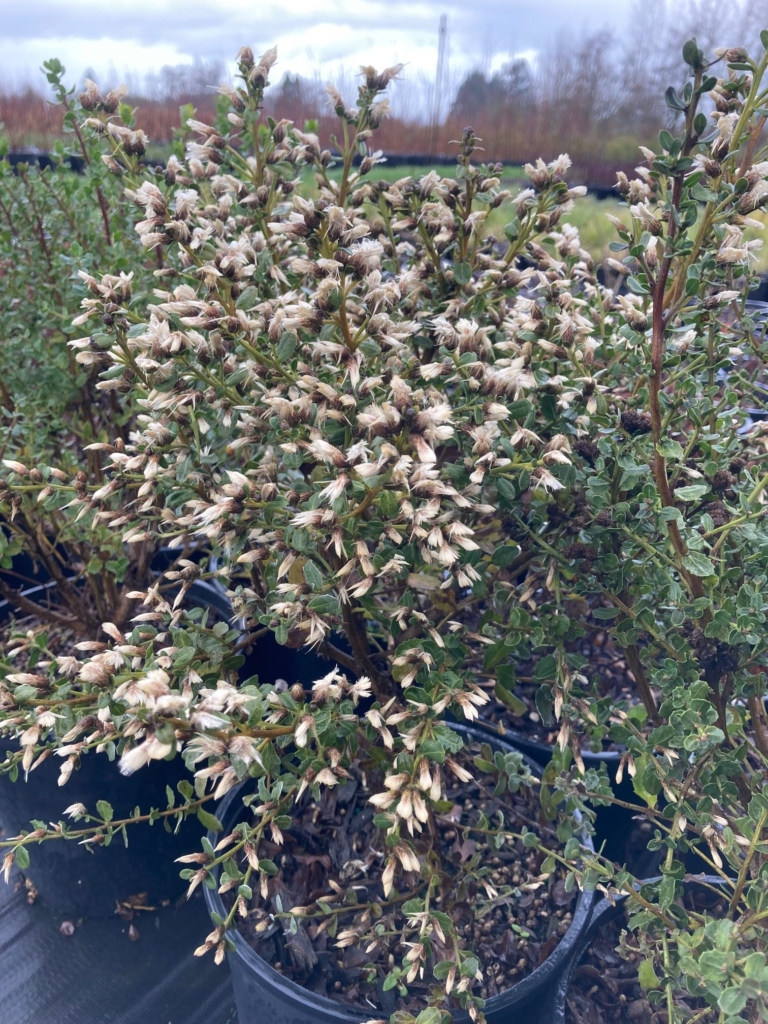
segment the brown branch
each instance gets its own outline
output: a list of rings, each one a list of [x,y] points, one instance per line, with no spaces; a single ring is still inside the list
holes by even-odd
[[[658,449],[662,434],[663,424],[660,397],[663,385],[663,367],[665,351],[664,335],[666,326],[665,307],[665,289],[672,265],[673,254],[663,256],[652,292],[652,327],[651,372],[649,383],[649,410],[651,418],[654,449],[652,471],[664,507],[674,507],[674,499],[667,475],[666,460]],[[679,571],[693,597],[704,597],[704,589],[700,578],[687,572],[681,562],[688,551],[675,520],[670,520],[667,524],[670,539],[680,561]],[[678,173],[674,178],[667,225],[667,249],[674,243],[677,233],[676,212],[679,208],[684,184],[683,173]],[[682,156],[687,156],[693,144],[692,125],[695,112],[695,103],[689,106],[686,117],[686,132]],[[697,86],[701,72],[697,72]]]
[[[57,549],[58,539],[50,540],[46,534],[42,523],[30,521],[26,513],[24,513],[28,528],[26,549],[34,552],[35,556],[43,565],[56,584],[57,593],[62,597],[75,619],[82,627],[97,628],[99,623],[90,616],[81,592],[72,582],[72,578],[60,567],[65,564]],[[88,558],[81,558],[87,564]],[[76,546],[75,554],[79,553]]]
[[[378,670],[371,660],[367,638],[358,618],[358,613],[348,605],[344,605],[343,615],[346,635],[352,649],[355,659],[355,671],[362,669],[364,674],[370,677],[376,699],[384,703],[392,697],[394,692],[391,681]]]
[[[638,648],[634,645],[629,645],[623,649],[626,659],[633,675],[644,706],[653,724],[658,725],[660,721],[655,699],[640,659]]]
[[[745,149],[743,157],[738,171],[736,175],[737,179],[744,176],[751,165],[756,147],[764,126],[768,119],[768,115],[761,115],[755,123],[750,133],[749,141]]]
[[[351,333],[346,310],[346,294],[342,299],[338,312],[338,322],[347,348],[352,352],[356,351],[357,346]]]
[[[240,651],[247,648],[253,644],[259,639],[265,636],[272,631],[268,627],[264,627],[253,632],[246,633],[235,645],[234,650],[236,651]]]
[[[109,212],[107,203],[100,185],[96,185],[96,192],[103,221],[106,241],[108,246],[112,247],[112,241],[109,218]],[[81,132],[76,117],[72,119],[75,134],[86,164],[89,168],[92,163],[91,157]]]
[[[75,630],[78,624],[77,620],[54,610],[38,604],[23,595],[23,593],[8,586],[4,581],[0,580],[0,595],[6,599],[11,606],[18,610],[43,621],[49,621]]]
[[[109,210],[101,186],[96,186],[96,192],[103,220],[106,241],[108,246],[112,247],[112,241],[109,217]]]
[[[354,657],[347,654],[328,641],[323,641],[318,648],[318,653],[323,657],[337,662],[351,671],[357,671],[357,664]]]
[[[748,697],[748,705],[755,734],[755,741],[758,748],[764,757],[768,758],[768,723],[764,705],[762,701],[759,697],[753,695]]]
[[[79,241],[83,248],[87,248],[87,242],[81,234],[78,229],[77,223],[69,209],[48,180],[46,175],[40,174],[40,180],[41,184],[56,203],[65,216],[69,224],[75,238]]]
[[[256,738],[269,738],[294,734],[295,726],[289,726],[273,726],[269,728],[244,726],[237,730],[238,734]],[[170,725],[181,732],[194,732],[195,730],[189,721],[172,717],[164,718],[161,715],[160,720]],[[227,741],[232,738],[231,733],[226,730],[210,730],[207,734]]]
[[[358,505],[350,511],[339,517],[339,522],[345,522],[352,518],[359,517],[371,505],[382,489],[381,485],[370,489]]]
[[[37,233],[44,256],[49,269],[53,268],[51,251],[45,236],[45,228],[42,220],[34,200],[34,194],[29,180],[26,174],[22,173],[21,176],[27,194],[29,205],[35,220],[37,227]]]

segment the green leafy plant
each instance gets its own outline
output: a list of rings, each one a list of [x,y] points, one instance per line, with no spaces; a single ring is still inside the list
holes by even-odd
[[[515,884],[496,889],[475,850],[531,852],[538,885],[562,874],[563,886],[626,893],[647,960],[641,980],[670,1022],[764,1020],[766,712],[764,435],[753,414],[765,353],[765,332],[746,300],[755,281],[744,231],[768,197],[763,147],[768,53],[755,62],[740,49],[722,50],[723,75],[692,40],[683,50],[688,79],[666,101],[680,116],[633,178],[618,178],[632,221],[617,225],[614,289],[602,284],[566,215],[583,190],[567,187],[568,157],[527,167],[531,186],[512,198],[500,189],[496,168],[474,163],[480,142],[469,128],[459,141],[458,176],[376,182],[372,134],[388,110],[382,94],[399,69],[364,69],[355,106],[331,88],[338,154],[321,148],[316,135],[260,115],[274,52],[238,55],[240,85],[225,90],[230,110],[213,126],[193,121],[185,157],[128,184],[140,212],[138,238],[157,261],[162,285],[147,305],[94,295],[84,311],[108,339],[77,341],[81,354],[99,349],[110,363],[100,376],[142,411],[129,438],[96,443],[113,461],[105,488],[77,496],[81,510],[122,542],[210,547],[245,634],[214,633],[144,588],[152,631],[106,626],[112,642],[63,677],[55,659],[31,686],[8,676],[5,728],[26,735],[29,760],[66,742],[56,714],[88,716],[98,707],[126,773],[179,751],[195,774],[197,800],[217,799],[245,780],[249,818],[187,858],[190,887],[217,886],[230,903],[199,950],[223,957],[239,915],[280,922],[299,946],[320,922],[339,948],[365,949],[368,975],[407,1000],[410,986],[431,972],[426,1006],[403,1006],[393,1020],[440,1021],[459,1005],[481,1021],[487,969],[466,937],[490,912],[515,907]],[[373,808],[382,892],[361,903],[352,884],[302,906],[272,909],[278,854],[301,809],[353,781]],[[450,718],[473,721],[491,709],[491,691],[517,716],[523,708],[516,671],[532,664],[538,714],[559,730],[553,762],[537,782],[519,757],[465,745]],[[621,803],[650,820],[661,878],[647,882],[591,850],[584,836],[604,803]],[[269,632],[288,648],[310,647],[329,661],[311,691],[269,679],[238,681],[226,645],[256,643]],[[579,642],[599,626],[633,675],[628,698],[603,697]],[[720,919],[682,905],[689,866],[718,874],[728,909]],[[447,800],[460,786],[475,787],[451,829],[468,845],[450,868],[439,854]],[[132,129],[104,113],[90,125],[103,137],[119,139],[116,173],[131,167]],[[584,765],[581,749],[609,739],[623,748],[616,778]],[[537,818],[514,827],[491,801],[538,794]],[[509,204],[504,241],[482,231],[487,212]],[[296,171],[313,166],[319,198],[302,197]],[[613,795],[625,772],[633,781],[637,804]],[[470,905],[471,922],[460,928],[443,906]],[[692,1017],[676,997],[684,990],[704,1003]],[[11,858],[44,833],[8,840]],[[78,833],[103,834],[103,818]],[[224,824],[201,808],[214,832]]]
[[[155,550],[147,538],[135,535],[127,545],[90,516],[81,501],[90,494],[108,495],[107,464],[99,443],[109,439],[119,453],[134,427],[138,410],[127,391],[98,376],[109,362],[104,350],[111,339],[97,328],[107,326],[115,309],[146,300],[162,271],[144,254],[134,231],[133,205],[124,196],[125,185],[140,168],[147,140],[134,123],[134,112],[125,103],[122,87],[102,96],[92,81],[79,96],[64,85],[65,68],[53,59],[43,69],[62,113],[64,130],[72,144],[55,146],[50,167],[0,161],[0,303],[3,317],[0,369],[3,427],[0,493],[0,594],[19,615],[93,637],[104,620],[122,627],[136,608],[128,593],[147,583]],[[56,584],[44,592],[23,593],[39,581]],[[91,322],[92,304],[98,303],[102,319],[97,327]],[[86,321],[94,333],[78,341]]]

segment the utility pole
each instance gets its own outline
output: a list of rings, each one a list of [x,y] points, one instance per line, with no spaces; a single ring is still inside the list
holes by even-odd
[[[447,42],[447,15],[443,13],[440,17],[438,32],[438,52],[435,83],[430,123],[429,142],[429,152],[432,156],[436,155],[438,129],[441,121],[442,96],[445,73],[445,62]]]

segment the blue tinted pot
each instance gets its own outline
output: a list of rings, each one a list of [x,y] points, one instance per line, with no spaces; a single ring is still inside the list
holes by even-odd
[[[539,1016],[532,1019],[531,1024],[535,1021],[539,1024],[565,1024],[567,1008],[567,996],[574,972],[587,952],[599,929],[623,913],[626,894],[616,896],[613,903],[604,898],[596,903],[588,926],[580,936],[566,970],[561,974],[548,998],[542,1005]],[[705,884],[708,889],[723,887],[723,879],[718,876],[702,876],[698,882],[695,878],[689,878],[684,885],[686,893],[695,892],[698,885]]]
[[[175,858],[198,849],[203,830],[194,816],[183,821],[177,835],[165,830],[162,821],[128,827],[129,849],[117,835],[108,848],[88,848],[69,840],[51,840],[29,847],[30,865],[23,873],[33,884],[43,902],[59,913],[74,918],[114,915],[117,900],[146,892],[149,905],[179,896],[187,885],[180,878]],[[107,800],[113,807],[115,820],[130,817],[137,805],[145,813],[151,808],[167,808],[166,787],[190,777],[179,755],[168,761],[154,761],[127,778],[119,773],[116,760],[110,762],[106,755],[92,753],[84,757],[64,787],[58,787],[60,758],[52,756],[31,772],[26,783],[21,775],[15,783],[6,775],[0,776],[0,824],[7,837],[32,828],[29,821],[59,822],[66,807],[77,802],[94,811],[97,800]],[[208,609],[218,621],[231,618],[231,608],[220,592],[204,581],[196,581],[188,592],[187,603]],[[36,602],[44,601],[49,587],[41,586],[26,592]],[[7,620],[12,611],[6,602],[0,605],[0,621]],[[14,744],[0,738],[2,756]]]
[[[633,828],[633,812],[617,805],[607,805],[596,808],[595,832],[598,845],[602,845],[605,853],[610,859],[624,863],[627,840]],[[477,723],[478,727],[487,733],[490,743],[500,737],[514,748],[523,752],[540,766],[544,767],[551,761],[554,747],[507,728],[502,735],[495,725],[480,718]],[[625,773],[623,783],[616,785],[615,778],[621,755],[619,751],[594,752],[582,749],[581,753],[586,769],[597,768],[604,763],[616,797],[628,802],[637,802],[629,775]],[[650,874],[658,870],[658,857],[648,859]]]
[[[387,1016],[382,1012],[371,1008],[346,1006],[311,992],[279,973],[255,952],[240,933],[234,931],[235,950],[229,957],[238,1015],[239,1024],[358,1024],[362,1021]],[[487,1001],[484,1011],[489,1024],[525,1024],[536,1019],[539,1007],[548,1001],[553,988],[569,967],[571,960],[590,919],[593,903],[593,893],[579,893],[571,925],[552,954],[533,972],[513,987]],[[507,752],[518,749],[512,742],[473,727],[457,723],[451,726],[470,742],[488,742],[497,749]],[[225,796],[217,812],[226,832],[234,825],[242,807],[239,797],[241,786]],[[205,898],[210,911],[225,918],[227,912],[216,888],[205,888]],[[470,1024],[469,1015],[460,1012],[453,1015],[455,1024]],[[540,767],[526,756],[533,773],[540,777]],[[220,837],[210,833],[208,838],[215,845]]]

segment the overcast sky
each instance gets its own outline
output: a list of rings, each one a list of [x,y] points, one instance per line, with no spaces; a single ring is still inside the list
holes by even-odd
[[[496,66],[512,55],[536,51],[561,32],[571,36],[605,26],[621,32],[632,0],[371,0],[124,0],[120,4],[101,0],[0,0],[0,76],[6,85],[39,80],[37,71],[43,60],[55,55],[64,62],[72,81],[90,67],[100,74],[124,75],[126,71],[143,74],[170,64],[216,58],[230,62],[241,45],[248,44],[258,53],[276,43],[279,55],[278,78],[285,72],[330,76],[342,66],[352,71],[365,62],[381,68],[399,61],[408,64],[410,74],[435,71],[438,21],[443,12],[448,15],[451,67],[457,73],[475,65]]]

